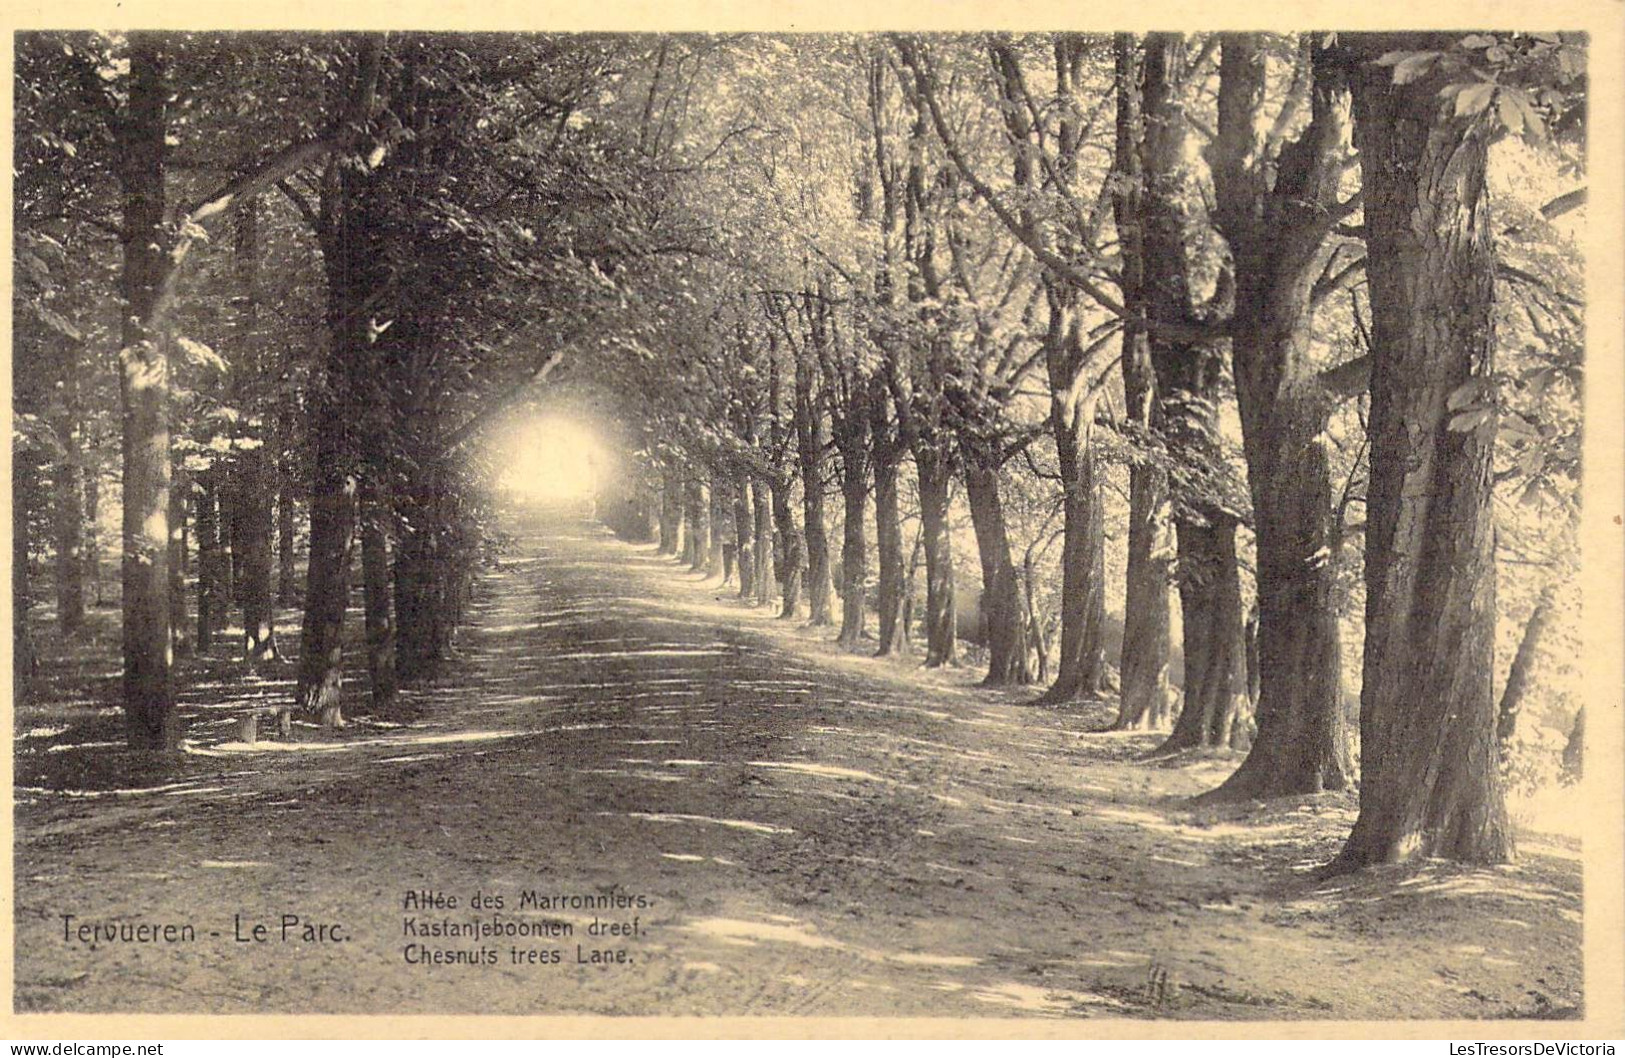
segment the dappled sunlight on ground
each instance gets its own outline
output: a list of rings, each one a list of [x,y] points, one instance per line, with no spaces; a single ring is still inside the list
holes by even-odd
[[[17,1003],[21,1009],[534,1012],[1189,1018],[1337,1018],[1563,1016],[1579,1005],[1579,867],[1562,836],[1525,842],[1525,859],[1504,871],[1431,866],[1319,880],[1354,817],[1352,793],[1271,805],[1192,807],[1187,798],[1217,785],[1239,759],[1226,753],[1144,761],[1160,734],[1108,732],[1109,702],[1062,710],[1033,707],[1036,690],[983,691],[974,668],[923,671],[917,659],[876,659],[837,648],[833,630],[782,620],[643,547],[545,516],[519,531],[520,549],[482,583],[445,678],[407,693],[403,717],[367,718],[359,670],[352,667],[345,730],[296,729],[292,741],[238,741],[237,719],[289,693],[287,669],[240,682],[223,654],[187,692],[191,752],[159,767],[115,750],[122,729],[105,683],[63,684],[60,703],[18,716]],[[421,885],[460,891],[638,892],[650,899],[635,963],[609,971],[503,972],[474,979],[401,965],[399,889]],[[219,959],[175,963],[52,945],[58,910],[70,898],[100,916],[222,913],[289,894],[377,943],[360,961]],[[594,916],[548,915],[587,928]]]

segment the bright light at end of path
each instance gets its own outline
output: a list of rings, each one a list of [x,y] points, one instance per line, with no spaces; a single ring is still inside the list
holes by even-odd
[[[606,452],[591,429],[577,420],[561,417],[547,416],[519,426],[514,432],[509,447],[500,454],[504,462],[499,481],[503,488],[527,499],[554,500],[588,497],[596,491],[609,468]]]

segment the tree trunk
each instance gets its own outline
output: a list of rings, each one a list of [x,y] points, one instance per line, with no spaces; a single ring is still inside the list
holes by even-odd
[[[856,647],[865,637],[866,607],[867,546],[864,524],[868,490],[865,470],[866,464],[858,464],[855,476],[852,470],[853,459],[843,465],[842,489],[844,504],[844,518],[842,550],[842,619],[838,642],[847,647]]]
[[[1105,683],[1105,607],[1104,508],[1100,473],[1092,443],[1094,400],[1085,400],[1068,409],[1064,394],[1052,399],[1051,417],[1064,493],[1063,517],[1061,626],[1058,670],[1055,682],[1041,698],[1044,703],[1061,704],[1097,698]]]
[[[197,562],[196,588],[197,596],[196,649],[201,653],[212,647],[217,617],[220,548],[216,491],[217,471],[209,470],[197,473],[194,491],[194,516]]]
[[[659,540],[658,554],[677,556],[680,545],[680,525],[682,508],[681,479],[676,469],[669,463],[664,470],[661,494]]]
[[[12,475],[12,513],[13,553],[11,571],[13,642],[12,682],[14,707],[28,701],[37,661],[31,629],[32,583],[30,560],[30,516],[39,484],[38,458],[31,447],[14,443]]]
[[[714,475],[708,491],[710,504],[708,522],[710,529],[709,547],[705,571],[708,578],[726,579],[724,555],[726,534],[724,528],[727,521],[728,506],[724,481],[720,476]]]
[[[783,620],[796,619],[801,594],[803,573],[806,567],[804,541],[800,530],[792,524],[787,531],[783,532],[785,557],[782,582],[782,606],[779,618]]]
[[[314,434],[314,469],[310,504],[309,555],[296,703],[299,710],[328,727],[343,726],[341,703],[343,625],[349,590],[348,580],[354,534],[356,478],[350,471],[344,417],[340,414],[313,414],[311,428]]]
[[[1223,398],[1224,352],[1219,334],[1176,335],[1176,329],[1205,326],[1224,308],[1224,275],[1213,303],[1198,306],[1192,293],[1187,255],[1193,228],[1185,170],[1185,121],[1180,87],[1185,77],[1185,44],[1181,34],[1150,34],[1145,45],[1143,177],[1137,237],[1143,240],[1144,296],[1152,327],[1149,335],[1163,441],[1187,478],[1173,498],[1185,659],[1184,704],[1173,732],[1157,752],[1228,744],[1245,691],[1242,615],[1235,552],[1236,513],[1223,506],[1229,471],[1219,443],[1218,408]]]
[[[1173,695],[1169,680],[1172,532],[1168,519],[1167,477],[1162,468],[1145,459],[1130,466],[1129,517],[1123,636],[1119,665],[1120,706],[1116,729],[1162,728],[1173,708]],[[1142,218],[1144,168],[1141,155],[1143,134],[1139,65],[1132,34],[1120,33],[1114,36],[1117,105],[1113,208],[1121,247],[1123,304],[1137,316],[1146,312],[1147,274]],[[1151,345],[1143,324],[1132,318],[1124,322],[1120,358],[1126,421],[1148,437],[1161,426]]]
[[[296,568],[295,509],[295,496],[290,482],[284,481],[278,497],[277,511],[278,531],[278,603],[281,607],[290,608],[297,605],[300,597]]]
[[[710,545],[709,506],[704,483],[697,478],[689,483],[687,492],[688,500],[686,515],[690,529],[685,547],[685,559],[692,572],[705,573],[709,557]]]
[[[1120,712],[1115,727],[1122,730],[1159,729],[1167,724],[1174,707],[1174,692],[1169,679],[1170,642],[1169,587],[1174,575],[1171,564],[1174,548],[1168,517],[1166,474],[1159,467],[1141,463],[1130,468],[1129,540],[1123,639],[1120,668]]]
[[[1574,783],[1583,779],[1584,733],[1585,711],[1583,707],[1578,710],[1561,756],[1561,777],[1564,782]]]
[[[1362,161],[1372,332],[1372,354],[1366,582],[1366,642],[1360,720],[1362,759],[1359,815],[1347,843],[1329,869],[1336,872],[1423,856],[1476,863],[1504,863],[1514,854],[1497,763],[1492,653],[1496,610],[1491,477],[1495,427],[1493,409],[1482,423],[1452,430],[1451,395],[1489,386],[1494,367],[1494,255],[1486,182],[1489,124],[1469,125],[1446,114],[1439,100],[1440,74],[1396,87],[1391,70],[1368,61],[1391,49],[1447,47],[1455,38],[1402,34],[1353,36],[1349,41],[1356,141]]]
[[[103,580],[101,571],[102,557],[99,517],[100,503],[100,465],[93,462],[85,471],[85,498],[84,502],[85,526],[83,575],[93,605],[99,608],[104,605]]]
[[[236,539],[241,577],[238,594],[244,635],[244,657],[252,666],[268,663],[277,657],[274,602],[272,593],[274,490],[268,453],[271,439],[269,427],[262,426],[252,446],[241,451],[235,460],[236,498]],[[250,381],[263,372],[259,327],[258,267],[260,252],[257,200],[250,198],[237,210],[234,255],[236,278],[241,291],[238,342],[242,361],[232,369],[238,378]]]
[[[921,447],[916,453],[927,582],[926,632],[927,637],[926,668],[957,665],[955,585],[951,532],[949,521],[951,473],[949,460],[927,447]]]
[[[271,580],[272,566],[273,494],[268,466],[262,447],[240,454],[237,467],[239,526],[239,542],[242,553],[242,586],[239,595],[244,634],[244,657],[252,664],[263,664],[274,660],[278,654]]]
[[[367,645],[372,707],[379,714],[388,714],[397,696],[396,648],[392,604],[387,531],[385,523],[389,512],[371,487],[363,487],[361,495],[360,524],[364,596],[364,620]]]
[[[186,506],[187,487],[181,474],[175,474],[176,480],[170,492],[169,509],[170,537],[171,541],[169,570],[170,582],[170,616],[175,654],[179,656],[190,655],[192,648],[185,579],[188,563],[188,520]]]
[[[1550,621],[1556,598],[1557,581],[1547,582],[1526,624],[1510,668],[1505,686],[1499,701],[1496,737],[1503,755],[1515,732],[1523,701],[1527,693],[1541,639]]]
[[[1024,685],[1029,682],[1027,624],[1020,586],[1014,569],[998,486],[998,471],[995,460],[975,446],[967,445],[965,456],[966,491],[983,577],[981,607],[989,654],[989,670],[983,681],[984,686]]]
[[[754,546],[755,533],[750,505],[751,481],[747,475],[741,473],[735,480],[733,514],[737,544],[737,560],[739,571],[739,598],[749,601],[755,599],[757,562]]]
[[[1243,618],[1235,544],[1236,522],[1221,518],[1211,525],[1178,524],[1179,586],[1184,634],[1184,701],[1172,733],[1155,752],[1162,754],[1191,748],[1228,746],[1246,699],[1246,675]]]
[[[129,100],[120,126],[118,167],[123,196],[124,255],[120,289],[124,300],[120,364],[123,471],[123,701],[130,749],[171,751],[178,748],[182,728],[174,711],[172,673],[173,649],[169,609],[169,499],[171,464],[168,407],[170,380],[167,342],[153,318],[160,290],[170,265],[165,234],[165,154],[167,85],[157,36],[132,33],[130,43]]]
[[[871,408],[876,420],[871,429],[875,487],[876,529],[878,556],[877,610],[878,614],[878,656],[908,653],[910,645],[907,626],[903,619],[905,578],[898,481],[902,451],[887,418],[886,401],[877,398]]]
[[[776,571],[773,522],[774,512],[774,502],[769,484],[759,479],[751,481],[752,505],[754,510],[755,574],[756,601],[759,606],[771,606],[778,576]]]
[[[1265,85],[1264,51],[1251,34],[1226,36],[1221,64],[1220,132],[1214,148],[1217,223],[1230,245],[1237,291],[1232,322],[1232,357],[1254,515],[1257,561],[1256,666],[1257,738],[1247,759],[1209,798],[1236,799],[1300,795],[1345,788],[1353,781],[1351,732],[1342,708],[1340,627],[1334,599],[1338,540],[1329,444],[1323,432],[1333,403],[1320,385],[1312,347],[1313,285],[1322,270],[1319,251],[1336,208],[1346,142],[1346,120],[1341,79],[1322,62],[1315,78],[1311,122],[1299,138],[1282,148],[1271,184],[1254,161],[1258,102]]]
[[[832,623],[830,600],[832,589],[828,537],[824,514],[824,494],[825,430],[814,398],[812,378],[813,369],[804,356],[797,362],[795,399],[793,409],[803,496],[803,520],[806,563],[806,586],[810,626],[825,626]]]

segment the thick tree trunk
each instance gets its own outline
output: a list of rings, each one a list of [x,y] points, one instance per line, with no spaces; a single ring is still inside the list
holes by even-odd
[[[1236,525],[1233,520],[1219,519],[1205,527],[1182,522],[1177,527],[1179,550],[1179,587],[1184,635],[1184,701],[1172,733],[1157,750],[1158,755],[1192,748],[1230,745],[1238,721],[1244,717],[1247,684],[1242,609],[1235,543]]]
[[[1554,579],[1543,590],[1524,628],[1499,701],[1496,737],[1504,755],[1507,746],[1514,736],[1523,701],[1527,694],[1535,661],[1542,637],[1550,622],[1556,599],[1557,583]]]
[[[1184,162],[1186,125],[1180,87],[1185,77],[1185,42],[1180,34],[1150,34],[1145,44],[1143,177],[1136,237],[1143,240],[1144,298],[1150,319],[1151,359],[1156,380],[1162,436],[1170,454],[1184,466],[1189,479],[1173,499],[1185,659],[1184,704],[1171,736],[1157,752],[1226,744],[1237,731],[1237,711],[1246,700],[1242,619],[1235,549],[1236,515],[1224,507],[1218,496],[1227,487],[1227,469],[1219,442],[1218,408],[1222,398],[1224,357],[1220,335],[1183,336],[1175,331],[1211,323],[1215,305],[1198,306],[1193,298],[1186,257],[1193,228]]]
[[[1130,469],[1129,535],[1124,627],[1120,669],[1120,712],[1115,726],[1122,730],[1159,729],[1166,725],[1174,709],[1174,692],[1168,676],[1171,644],[1169,590],[1173,577],[1171,561],[1174,550],[1168,518],[1166,474],[1158,467],[1142,463]]]
[[[965,454],[965,482],[983,578],[981,608],[989,653],[989,670],[983,681],[984,686],[1024,685],[1028,683],[1028,624],[1020,586],[1013,564],[998,486],[998,469],[982,450],[967,450]]]
[[[129,97],[120,132],[119,173],[123,194],[124,256],[120,287],[124,301],[120,364],[123,471],[123,697],[129,748],[168,751],[178,748],[182,728],[174,710],[172,674],[173,650],[169,609],[169,498],[171,466],[168,408],[170,380],[167,340],[152,324],[160,290],[170,265],[163,228],[165,217],[165,154],[167,86],[157,37],[146,34],[131,35]]]
[[[878,656],[908,653],[910,645],[907,626],[903,619],[905,579],[904,561],[898,484],[902,447],[892,435],[885,401],[877,399],[873,407],[875,419],[871,434],[875,441],[873,448],[878,566],[877,604],[878,620]]]
[[[1313,285],[1320,272],[1320,249],[1338,202],[1347,123],[1341,79],[1323,65],[1315,79],[1311,124],[1276,158],[1273,184],[1264,179],[1255,155],[1258,102],[1265,85],[1264,51],[1251,34],[1226,36],[1221,64],[1220,132],[1214,148],[1217,221],[1231,248],[1237,292],[1232,323],[1232,356],[1252,501],[1257,558],[1256,664],[1249,666],[1249,688],[1256,688],[1257,738],[1246,761],[1210,798],[1267,798],[1341,789],[1352,783],[1352,733],[1342,706],[1340,628],[1334,600],[1338,540],[1329,445],[1323,433],[1332,402],[1319,381],[1312,348]]]
[[[953,666],[957,664],[957,620],[952,542],[949,521],[951,465],[948,459],[924,446],[916,452],[927,582],[926,624],[927,646],[925,667]]]
[[[309,553],[299,672],[296,694],[297,708],[326,726],[342,726],[341,693],[343,623],[348,600],[355,516],[356,476],[348,470],[349,456],[343,415],[318,414],[311,416],[314,439],[313,477],[310,506]]]
[[[454,636],[469,585],[466,547],[460,543],[454,492],[447,467],[426,453],[419,464],[421,476],[407,487],[410,504],[404,511],[395,562],[396,662],[399,678],[407,684],[439,678],[443,663],[452,655]]]
[[[1163,469],[1145,459],[1130,467],[1129,518],[1123,637],[1119,663],[1120,708],[1115,727],[1128,730],[1163,727],[1173,708],[1173,695],[1169,680],[1172,531],[1168,521],[1167,480]],[[1146,312],[1147,268],[1142,218],[1144,182],[1141,143],[1144,135],[1138,58],[1132,34],[1120,33],[1114,36],[1115,74],[1117,101],[1113,208],[1121,249],[1124,306],[1139,316]],[[1123,323],[1120,360],[1126,421],[1148,437],[1161,426],[1150,340],[1143,324],[1131,318]]]
[[[1489,125],[1455,120],[1442,108],[1438,74],[1396,87],[1391,70],[1368,61],[1391,49],[1446,47],[1453,37],[1356,36],[1349,41],[1357,143],[1362,161],[1372,332],[1370,471],[1366,560],[1366,642],[1362,693],[1360,814],[1332,872],[1421,857],[1499,864],[1514,854],[1497,765],[1492,657],[1495,614],[1494,524],[1490,503],[1495,414],[1452,430],[1451,396],[1490,385],[1494,367],[1494,255],[1486,180]]]
[[[1058,670],[1055,682],[1040,699],[1047,703],[1060,704],[1097,698],[1105,683],[1105,602],[1104,507],[1100,473],[1092,443],[1094,400],[1088,400],[1068,409],[1062,396],[1052,400],[1051,418],[1064,490],[1061,621]]]
[[[388,713],[397,697],[396,645],[392,606],[391,581],[386,522],[389,512],[370,487],[364,487],[361,496],[360,520],[364,597],[364,620],[367,645],[372,707],[380,713]]]

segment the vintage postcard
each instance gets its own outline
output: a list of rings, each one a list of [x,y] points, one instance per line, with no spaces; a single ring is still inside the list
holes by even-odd
[[[1025,7],[385,7],[262,11],[90,4],[10,9],[10,782],[5,1034],[12,1038],[457,1035],[1618,1038],[1622,1030],[1622,714],[1621,28],[1618,5]]]

